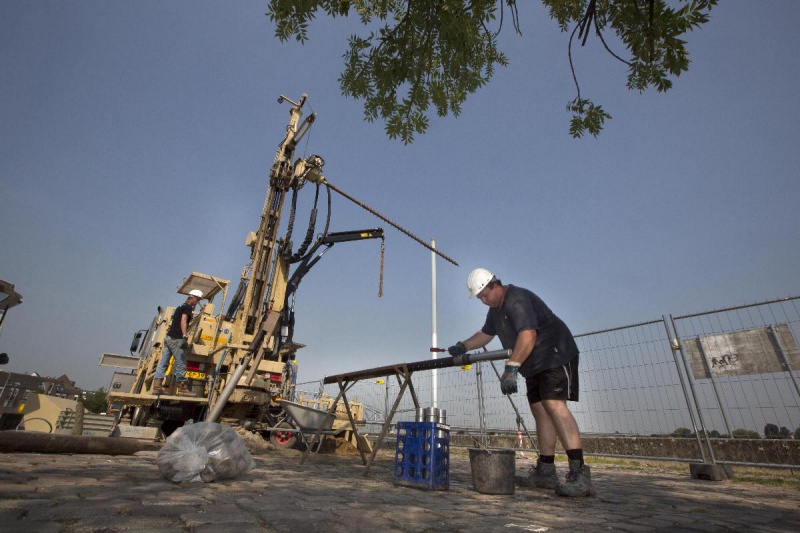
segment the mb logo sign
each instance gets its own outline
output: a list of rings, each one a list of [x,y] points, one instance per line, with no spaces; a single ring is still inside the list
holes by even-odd
[[[800,351],[791,330],[786,323],[775,326],[757,328],[724,334],[704,336],[687,339],[684,343],[684,348],[690,362],[695,379],[706,379],[719,376],[734,376],[780,372],[800,369]]]

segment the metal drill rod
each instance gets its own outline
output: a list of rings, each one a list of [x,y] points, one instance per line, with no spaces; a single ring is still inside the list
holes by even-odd
[[[337,383],[341,381],[355,381],[393,375],[397,374],[399,370],[406,369],[410,372],[467,365],[483,361],[491,361],[509,358],[513,350],[509,349],[500,350],[442,358],[438,359],[430,359],[409,363],[397,364],[330,376],[323,378],[323,384]]]
[[[459,266],[457,262],[430,245],[404,228],[400,226],[363,203],[339,189],[326,180],[325,179],[324,184],[334,191],[338,193],[354,203],[358,205],[392,226],[417,242],[429,250],[433,252],[454,265]]]

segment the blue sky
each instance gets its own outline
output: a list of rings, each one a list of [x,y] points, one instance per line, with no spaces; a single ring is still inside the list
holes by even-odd
[[[249,257],[244,236],[257,228],[271,164],[288,119],[288,106],[276,103],[280,93],[294,99],[308,93],[307,109],[319,114],[307,142],[297,152],[323,156],[326,179],[458,260],[460,268],[438,260],[438,338],[444,346],[471,335],[482,323],[486,308],[467,298],[465,279],[472,267],[488,267],[504,281],[533,289],[578,333],[654,319],[666,313],[688,313],[797,294],[800,255],[798,117],[800,3],[729,1],[716,8],[707,27],[688,36],[692,65],[667,94],[627,92],[624,67],[605,54],[596,41],[573,52],[582,92],[614,116],[598,138],[571,139],[565,106],[575,95],[566,55],[567,40],[537,2],[520,6],[522,37],[506,28],[500,40],[512,64],[465,104],[459,118],[432,119],[428,133],[409,146],[385,138],[382,123],[365,123],[360,102],[343,98],[337,82],[348,35],[361,29],[354,21],[320,19],[311,26],[309,44],[279,43],[265,12],[267,2],[143,1],[4,1],[0,11],[0,277],[15,284],[25,301],[6,316],[0,348],[11,356],[5,370],[69,376],[84,388],[107,387],[113,370],[96,365],[102,352],[126,353],[132,333],[147,326],[157,307],[181,303],[176,287],[193,270],[236,281]],[[308,346],[298,354],[300,381],[431,356],[430,252],[360,208],[334,194],[331,231],[383,227],[387,233],[383,297],[378,299],[379,241],[337,244],[305,279],[298,292],[296,340]]]

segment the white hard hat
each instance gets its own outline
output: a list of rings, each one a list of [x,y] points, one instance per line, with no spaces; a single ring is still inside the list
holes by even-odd
[[[476,296],[483,289],[494,279],[494,275],[489,270],[482,268],[477,268],[470,273],[468,277],[467,284],[471,298]]]
[[[197,297],[195,298],[202,299],[203,297],[203,292],[199,290],[195,289],[189,292],[189,295],[192,296]]]

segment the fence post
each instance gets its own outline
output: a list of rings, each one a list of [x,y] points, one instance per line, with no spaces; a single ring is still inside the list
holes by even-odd
[[[388,419],[389,405],[389,381],[388,377],[385,381],[385,387],[384,410],[384,422]]]
[[[488,439],[486,430],[485,409],[484,401],[481,362],[475,362],[478,399],[479,405],[479,424],[481,439],[481,444],[484,448],[488,448]]]
[[[711,443],[703,421],[702,412],[697,396],[689,366],[688,365],[683,347],[674,318],[670,313],[670,318],[676,342],[676,346],[673,347],[673,352],[676,357],[676,365],[677,363],[677,355],[674,350],[679,350],[688,382],[697,413],[700,424],[709,452],[712,464],[716,463]],[[697,437],[704,463],[706,462],[705,456],[702,445],[699,439],[699,435],[696,430]]]
[[[667,324],[666,317],[662,314],[662,320],[667,336],[667,340],[670,344],[670,349],[674,359],[677,373],[681,386],[689,413],[691,421],[703,462],[706,462],[705,453],[704,449],[700,440],[694,413],[695,409],[699,412],[699,408],[695,402],[694,406],[689,396],[681,369],[677,354],[680,344],[675,334],[675,343],[671,342],[672,335]]]
[[[708,373],[716,399],[720,408],[721,413],[727,434],[733,436],[731,427],[726,413],[725,406],[720,396],[718,388],[711,368],[708,363],[708,359],[705,351],[699,338],[699,336],[696,340],[698,350],[701,356],[705,368]]]

